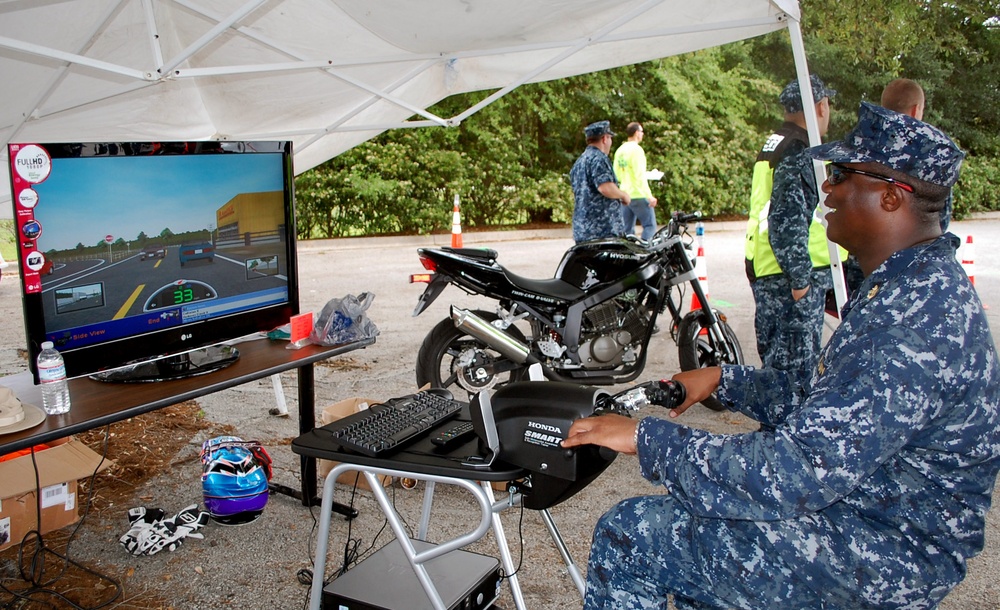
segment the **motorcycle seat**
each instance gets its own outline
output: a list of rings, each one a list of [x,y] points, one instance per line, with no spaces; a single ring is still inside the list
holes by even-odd
[[[558,278],[544,279],[532,279],[519,276],[505,269],[504,272],[509,281],[516,286],[528,292],[554,297],[566,301],[574,301],[579,299],[586,295],[584,291]]]
[[[499,256],[496,250],[485,248],[463,248],[443,247],[440,249],[451,253],[466,257],[493,261]]]

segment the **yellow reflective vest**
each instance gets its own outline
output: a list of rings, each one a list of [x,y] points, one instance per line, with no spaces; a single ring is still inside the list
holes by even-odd
[[[617,149],[614,158],[614,171],[622,189],[633,199],[640,198],[650,199],[652,195],[646,177],[646,161],[644,151],[637,142],[627,141]]]
[[[748,278],[752,281],[758,278],[783,273],[770,245],[768,220],[775,169],[784,155],[788,144],[801,139],[806,132],[794,124],[786,123],[783,127],[769,137],[758,155],[753,172],[749,215],[746,234],[745,251]],[[820,206],[817,202],[809,229],[808,250],[813,268],[830,267],[830,261],[826,230],[822,223]],[[847,251],[840,247],[841,260],[846,260]]]

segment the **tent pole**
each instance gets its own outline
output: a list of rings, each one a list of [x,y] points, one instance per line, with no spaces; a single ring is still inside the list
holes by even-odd
[[[802,96],[805,117],[810,146],[815,146],[822,143],[818,128],[818,124],[809,73],[800,26],[797,20],[789,16],[788,27],[796,70],[797,78]],[[847,300],[847,291],[838,246],[828,239],[828,247],[831,264],[830,266],[838,311],[842,309]],[[813,164],[816,187],[819,198],[819,204],[823,214],[822,224],[826,227],[825,215],[829,208],[825,205],[826,195],[820,187],[825,180],[826,169],[823,162],[814,159]]]
[[[157,71],[160,76],[169,76],[176,67],[210,44],[216,41],[220,36],[262,5],[267,0],[251,0],[222,20],[164,65],[158,67]]]

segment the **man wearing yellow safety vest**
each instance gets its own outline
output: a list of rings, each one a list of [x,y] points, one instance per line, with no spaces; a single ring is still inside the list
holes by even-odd
[[[784,109],[784,124],[767,139],[758,156],[754,168],[745,250],[747,271],[755,301],[755,325],[758,350],[763,366],[784,370],[808,370],[815,366],[820,351],[826,293],[832,286],[829,254],[825,230],[821,223],[818,208],[818,197],[812,161],[804,152],[808,145],[805,117],[798,81],[794,79],[781,93],[779,100]],[[810,76],[820,135],[825,135],[830,121],[830,100],[837,92],[827,88],[818,76]]]
[[[646,176],[646,159],[641,143],[645,134],[642,125],[636,122],[630,122],[626,129],[627,141],[618,148],[614,157],[614,171],[622,189],[628,193],[631,199],[630,205],[621,207],[626,233],[635,235],[635,226],[637,219],[642,227],[641,238],[648,241],[656,232],[655,206],[658,200],[652,195]]]

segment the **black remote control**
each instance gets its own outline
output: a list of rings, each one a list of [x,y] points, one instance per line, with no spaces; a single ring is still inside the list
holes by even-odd
[[[465,441],[469,436],[474,434],[472,423],[468,421],[458,422],[452,426],[434,435],[431,439],[432,444],[441,449],[450,449]]]

